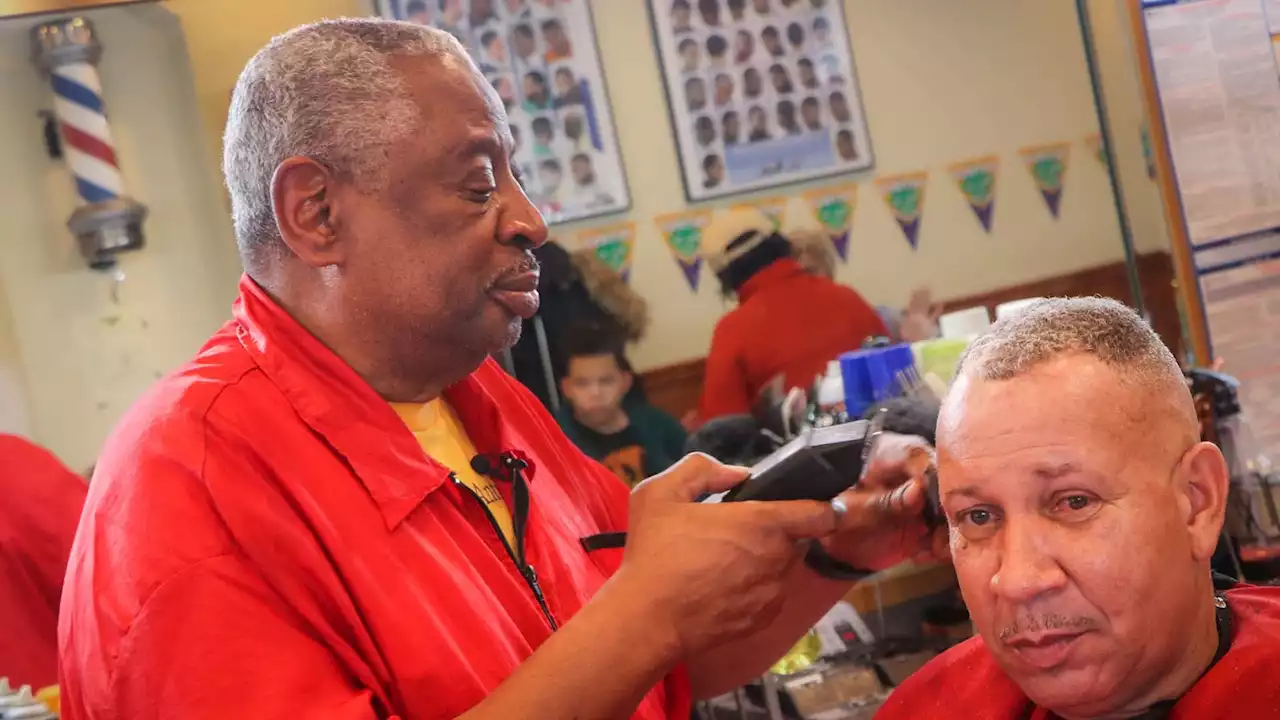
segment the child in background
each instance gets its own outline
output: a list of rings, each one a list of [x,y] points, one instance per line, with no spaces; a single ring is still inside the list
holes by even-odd
[[[631,368],[622,351],[620,342],[613,341],[606,333],[591,329],[581,329],[566,339],[567,362],[565,376],[560,382],[565,401],[556,417],[568,437],[587,455],[600,462],[632,488],[647,477],[665,470],[682,457],[686,436],[684,428],[672,417],[640,398],[627,398],[633,382]]]

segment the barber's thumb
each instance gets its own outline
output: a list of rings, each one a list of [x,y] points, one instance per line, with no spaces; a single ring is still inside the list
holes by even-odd
[[[749,476],[749,470],[741,467],[726,465],[704,454],[693,454],[684,458],[664,472],[650,479],[647,483],[652,483],[654,493],[673,501],[691,502],[704,495],[728,491],[743,482]]]
[[[909,518],[922,513],[926,499],[923,485],[919,479],[913,479],[893,489],[865,489],[855,488],[840,495],[833,502],[839,515],[839,525],[842,530],[873,527],[886,522]]]

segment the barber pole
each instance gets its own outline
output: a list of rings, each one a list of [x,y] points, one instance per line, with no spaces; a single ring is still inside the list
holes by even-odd
[[[92,269],[102,270],[114,267],[117,253],[140,248],[143,244],[142,224],[147,209],[126,194],[107,118],[97,66],[102,50],[91,21],[75,16],[42,24],[32,30],[33,61],[49,78],[54,94],[55,113],[61,132],[65,157],[72,172],[82,204],[66,223],[77,239],[81,252]]]

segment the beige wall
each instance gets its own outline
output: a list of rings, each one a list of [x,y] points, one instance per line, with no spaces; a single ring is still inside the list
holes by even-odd
[[[1119,259],[1122,253],[1106,173],[1087,155],[1081,139],[1098,129],[1072,0],[915,0],[846,0],[846,12],[881,173],[932,170],[919,251],[910,250],[885,207],[867,184],[855,220],[850,263],[839,274],[877,303],[901,303],[915,284],[930,284],[941,297],[967,294]],[[628,216],[639,227],[632,282],[653,303],[654,329],[632,353],[641,368],[704,355],[713,324],[726,308],[707,279],[697,297],[690,292],[650,219],[686,207],[644,3],[639,0],[593,0],[594,19],[634,205]],[[311,0],[270,5],[244,0],[170,0],[168,7],[180,16],[188,34],[201,110],[210,131],[210,153],[215,152],[228,94],[243,63],[270,35],[309,19],[368,11],[367,0]],[[985,234],[944,171],[951,162],[995,152],[1004,157],[994,234]],[[1016,153],[1024,144],[1075,141],[1061,221],[1049,217]],[[815,183],[759,193],[755,197],[799,193]],[[590,223],[563,227],[557,234],[571,245],[574,231]],[[802,219],[804,209],[795,202],[789,214],[793,223]],[[741,201],[733,198],[708,205],[718,207]],[[852,177],[868,181],[874,173]]]
[[[962,295],[1117,260],[1122,254],[1109,186],[1101,166],[1086,155],[1081,139],[1098,128],[1072,0],[845,0],[846,12],[880,175],[921,170],[931,171],[918,252],[912,253],[882,201],[865,182],[852,236],[850,262],[839,275],[877,303],[901,304],[915,284],[930,284],[941,297]],[[634,356],[642,368],[703,355],[713,326],[724,307],[710,283],[694,298],[648,219],[685,206],[668,125],[661,113],[664,101],[648,32],[635,31],[648,23],[642,2],[594,2],[606,73],[635,204],[632,216],[641,229],[632,281],[653,302],[654,328]],[[983,232],[944,169],[952,162],[992,153],[1003,156],[993,235]],[[1015,153],[1024,145],[1060,141],[1076,142],[1059,222],[1051,218]],[[803,187],[783,190],[796,195]]]
[[[130,192],[151,209],[145,224],[148,247],[121,262],[126,277],[114,302],[109,278],[86,269],[64,224],[77,203],[66,164],[47,158],[37,111],[52,107],[51,90],[30,63],[27,32],[33,20],[0,22],[0,169],[0,287],[0,313],[9,316],[12,344],[0,339],[0,369],[22,379],[27,431],[79,470],[91,463],[102,440],[127,406],[159,376],[187,359],[227,315],[236,276],[228,226],[219,198],[218,177],[197,139],[203,131],[190,82],[191,72],[181,30],[174,16],[157,4],[90,12],[106,47],[100,68],[118,154]],[[12,396],[0,386],[0,402]]]
[[[94,13],[108,47],[102,75],[128,184],[155,213],[146,223],[152,246],[127,261],[121,307],[108,300],[105,280],[80,269],[61,224],[75,203],[63,167],[43,158],[30,108],[45,106],[45,90],[27,63],[21,28],[0,25],[0,158],[10,170],[0,175],[0,242],[7,256],[0,279],[4,286],[16,353],[5,354],[5,324],[0,321],[0,360],[16,368],[29,401],[33,434],[77,465],[89,461],[114,419],[156,374],[176,366],[227,314],[237,269],[216,162],[229,92],[245,60],[270,37],[306,20],[369,12],[367,0],[169,0],[162,5]],[[853,228],[851,259],[840,275],[878,303],[901,303],[912,286],[928,282],[942,297],[966,294],[1117,260],[1122,254],[1106,174],[1086,152],[1082,139],[1097,129],[1072,0],[846,0],[852,40],[881,174],[925,170],[931,173],[919,252],[912,253],[870,182],[873,174],[852,177],[865,184]],[[712,327],[725,308],[706,277],[700,295],[691,294],[650,219],[685,206],[644,4],[639,0],[593,0],[599,43],[635,207],[628,216],[640,227],[632,283],[653,303],[654,329],[634,353],[638,366],[649,367],[704,354]],[[984,233],[944,170],[952,162],[992,152],[1003,157],[994,234]],[[1015,152],[1024,145],[1059,141],[1075,143],[1060,222],[1050,217]],[[758,195],[800,194],[804,185]]]
[[[13,326],[13,320],[6,303],[0,309],[0,433],[26,435],[31,433],[27,395],[25,373],[23,372],[21,356]]]
[[[186,35],[196,96],[207,134],[210,157],[217,166],[221,149],[221,136],[231,92],[238,75],[249,58],[272,37],[298,25],[326,18],[370,15],[374,6],[373,0],[167,0],[163,5],[179,18]]]

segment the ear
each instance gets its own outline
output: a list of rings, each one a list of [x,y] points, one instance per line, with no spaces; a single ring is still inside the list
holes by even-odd
[[[314,160],[303,157],[289,157],[277,167],[272,180],[272,201],[278,229],[285,245],[305,264],[315,268],[342,264],[344,248],[337,242],[336,226],[339,220],[334,178],[329,170]]]
[[[1215,552],[1224,522],[1229,483],[1229,470],[1225,459],[1217,446],[1207,442],[1199,442],[1185,453],[1176,471],[1178,479],[1181,504],[1186,513],[1184,518],[1190,536],[1193,555],[1196,560],[1207,562]]]
[[[622,394],[625,395],[629,392],[632,387],[634,379],[634,375],[630,372],[624,372],[622,374]]]
[[[561,395],[567,399],[572,400],[572,387],[567,376],[560,379],[559,384]]]

